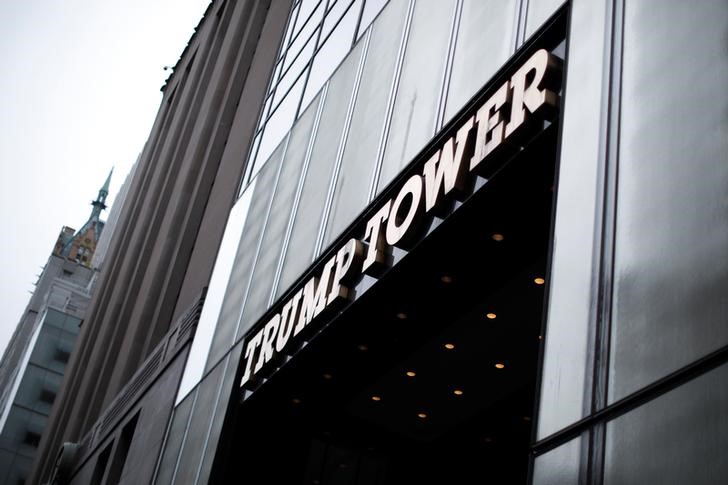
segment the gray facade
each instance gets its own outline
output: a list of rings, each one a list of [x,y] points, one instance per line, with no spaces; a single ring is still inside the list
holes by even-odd
[[[486,463],[514,444],[500,436],[524,436],[515,448],[524,458],[509,480],[518,483],[723,483],[728,476],[720,451],[726,435],[726,233],[726,111],[728,4],[717,0],[691,4],[675,1],[419,0],[302,2],[213,2],[165,90],[165,101],[129,192],[132,201],[119,220],[122,235],[111,244],[112,268],[95,298],[94,315],[77,368],[94,369],[77,375],[64,391],[70,394],[56,416],[57,435],[47,451],[86,437],[142,363],[208,287],[186,363],[170,365],[166,375],[167,427],[144,439],[127,435],[129,455],[153,441],[154,473],[118,483],[251,483],[283,477],[299,483],[385,483],[394,476],[390,460],[403,450],[382,451],[361,442],[331,438],[338,432],[315,421],[327,413],[304,407],[308,399],[320,405],[355,386],[354,394],[407,386],[351,363],[352,385],[337,379],[348,338],[369,337],[360,353],[400,338],[388,335],[416,320],[429,329],[428,315],[439,315],[436,300],[454,302],[482,283],[472,267],[452,276],[437,265],[481,253],[504,283],[485,284],[481,304],[536,308],[536,325],[522,330],[532,344],[514,343],[520,334],[501,333],[502,346],[484,342],[465,362],[490,361],[491,391],[525,406],[518,433],[491,431],[472,448]],[[302,292],[327,279],[350,238],[376,244],[366,224],[422,173],[432,153],[440,153],[502,84],[514,89],[517,70],[543,48],[562,61],[558,114],[508,145],[499,169],[475,174],[465,195],[422,217],[422,231],[407,244],[390,244],[383,269],[351,279],[345,304],[322,314],[299,337],[272,344]],[[107,483],[108,439],[100,435],[71,468],[65,483]],[[366,421],[371,429],[394,428],[393,420],[361,406],[330,410],[348,415],[347,426]],[[397,432],[425,448],[445,436],[403,426]],[[194,78],[201,52],[213,80],[184,91],[183,80]],[[382,350],[376,364],[391,356],[402,375],[422,345],[410,353]],[[489,233],[489,246],[447,236],[470,237],[478,225],[513,230]],[[506,249],[532,226],[537,242]],[[411,286],[424,291],[418,306],[406,308]],[[437,413],[421,410],[410,417],[436,423]],[[522,398],[499,375],[528,387]],[[49,458],[35,477],[39,484],[52,471]],[[542,290],[517,286],[523,272]],[[468,347],[465,340],[446,344],[447,351]],[[486,410],[508,411],[508,406],[491,402]],[[388,396],[374,393],[369,401],[386,403]],[[122,427],[116,427],[114,443],[124,442]],[[335,384],[314,384],[311,373]],[[542,263],[519,263],[520,253]],[[502,318],[508,312],[492,311],[486,319]],[[524,211],[520,201],[544,206]],[[135,468],[122,462],[119,477]],[[516,356],[535,365],[520,368]],[[548,194],[534,195],[544,181]],[[296,441],[310,431],[312,441]]]

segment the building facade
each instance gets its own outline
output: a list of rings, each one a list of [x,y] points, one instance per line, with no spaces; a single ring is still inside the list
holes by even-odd
[[[724,483],[728,466],[719,454],[728,436],[727,216],[725,208],[728,144],[726,110],[728,6],[724,1],[560,0],[304,0],[259,2],[212,2],[166,86],[158,119],[139,162],[119,224],[124,230],[110,243],[108,264],[59,401],[53,410],[52,431],[33,470],[32,483],[299,483],[322,484],[456,483],[612,484],[647,483]]]
[[[85,315],[93,285],[95,268],[91,263],[97,245],[110,235],[104,231],[105,223],[100,218],[109,189],[111,173],[92,203],[93,209],[86,223],[77,231],[67,226],[63,227],[54,248],[39,277],[32,295],[0,363],[0,474],[0,483],[11,485],[23,482],[27,478],[40,441],[45,431],[52,406],[61,387],[66,366],[74,349],[76,338]]]

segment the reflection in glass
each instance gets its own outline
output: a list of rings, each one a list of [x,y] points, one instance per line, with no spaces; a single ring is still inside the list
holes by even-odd
[[[324,211],[324,207],[345,122],[361,52],[360,43],[341,64],[329,81],[322,110],[321,118],[312,150],[311,159],[305,179],[297,212],[282,270],[277,292],[281,294],[310,265],[314,256],[314,250]]]
[[[275,193],[269,211],[263,236],[245,303],[237,334],[241,337],[256,322],[267,308],[278,263],[300,179],[303,164],[311,133],[316,112],[316,105],[311,105],[291,131],[282,166],[275,187]]]
[[[728,364],[723,365],[607,424],[604,485],[640,485],[649,484],[672,485],[708,485],[728,483],[728,462],[725,458],[725,451],[728,447]]]
[[[227,285],[233,268],[233,264],[247,216],[255,185],[253,182],[231,210],[218,253],[206,296],[205,301],[197,326],[193,343],[188,358],[177,396],[176,405],[198,383],[203,374],[214,333],[223,303]]]
[[[706,0],[697,9],[689,2],[638,1],[625,4],[619,167],[617,194],[612,338],[611,345],[610,403],[623,397],[728,343],[728,274],[725,264],[728,259],[728,213],[726,206],[728,135],[728,97],[720,95],[728,84],[728,57],[726,53],[726,27],[728,23],[728,3],[723,0]]]
[[[321,38],[322,43],[312,65],[301,107],[307,106],[310,101],[349,51],[358,15],[358,8],[352,5],[345,14],[335,31],[326,40],[326,29]],[[336,5],[351,5],[350,0],[340,0]],[[328,15],[335,13],[339,15],[343,12],[332,12]]]
[[[252,195],[250,206],[225,294],[206,367],[208,371],[225,353],[233,344],[242,308],[250,279],[250,275],[257,252],[274,187],[279,165],[285,149],[285,140],[276,150],[269,161],[263,167],[258,175]]]
[[[577,437],[557,448],[535,458],[533,474],[533,485],[579,485],[580,454],[581,442],[581,438]]]

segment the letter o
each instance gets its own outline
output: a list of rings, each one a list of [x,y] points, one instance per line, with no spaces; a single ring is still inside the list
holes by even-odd
[[[422,191],[422,177],[419,175],[413,175],[402,187],[392,205],[388,219],[386,230],[386,240],[389,245],[396,246],[406,235],[409,229],[421,207]],[[399,212],[403,203],[409,195],[412,199],[407,213],[403,218],[399,216]]]

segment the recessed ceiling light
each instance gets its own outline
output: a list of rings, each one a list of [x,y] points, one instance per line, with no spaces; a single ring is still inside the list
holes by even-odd
[[[498,233],[494,233],[491,237],[494,241],[499,242],[503,241],[504,240],[504,236],[502,234]]]
[[[502,363],[496,363],[495,366],[498,369],[502,369],[506,366]]]
[[[523,416],[523,421],[530,422],[531,420],[532,419],[528,416]]]
[[[302,401],[298,398],[293,398],[292,401],[293,404],[300,404],[301,402]]]
[[[452,283],[453,279],[453,278],[447,275],[443,275],[440,279],[443,283],[447,284]]]
[[[407,371],[406,374],[408,377],[412,377],[416,376],[416,373],[413,371]]]
[[[463,395],[463,391],[460,389],[455,389],[454,391],[453,389],[453,394],[459,396]]]
[[[398,319],[403,320],[407,318],[407,314],[402,312],[400,312],[396,315]]]
[[[325,379],[328,380],[332,379],[333,375],[329,373],[325,373],[321,376]]]
[[[543,285],[545,282],[544,278],[540,277],[537,277],[533,280],[536,285]]]
[[[418,413],[417,416],[422,419],[423,419],[427,418],[427,414],[422,412],[420,413]]]
[[[381,396],[376,395],[372,395],[374,396],[371,396],[371,400],[374,401],[378,402],[382,400]]]
[[[489,319],[496,319],[497,317],[496,313],[490,312],[486,314],[486,318]]]
[[[357,346],[358,350],[362,351],[367,351],[368,349],[367,345],[361,344]]]
[[[446,343],[444,346],[446,349],[451,350],[455,348],[455,345],[451,343]]]

